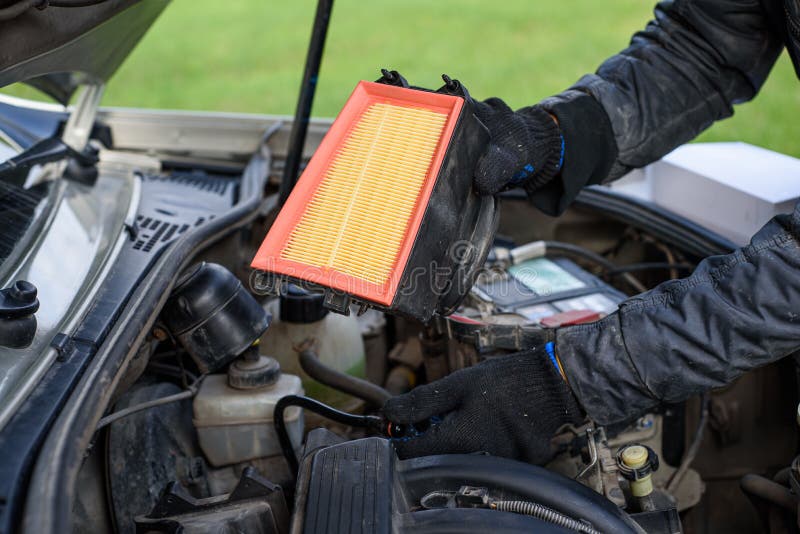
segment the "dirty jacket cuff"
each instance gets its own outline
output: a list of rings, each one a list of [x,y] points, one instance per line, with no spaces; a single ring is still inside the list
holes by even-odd
[[[657,404],[657,400],[642,381],[626,348],[618,314],[614,313],[595,323],[560,328],[556,332],[556,344],[559,357],[568,382],[582,407],[593,420],[604,425],[628,420],[640,415]]]

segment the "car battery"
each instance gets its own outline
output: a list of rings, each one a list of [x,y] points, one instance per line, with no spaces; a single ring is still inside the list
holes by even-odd
[[[550,258],[540,257],[521,262],[481,278],[473,288],[473,295],[491,306],[495,315],[517,315],[520,322],[548,327],[560,326],[568,323],[587,322],[598,319],[616,310],[619,303],[626,298],[624,294],[585,270],[569,259],[561,257]]]

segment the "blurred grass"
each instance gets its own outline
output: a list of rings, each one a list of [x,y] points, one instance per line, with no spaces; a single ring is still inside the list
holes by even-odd
[[[530,104],[567,87],[585,73],[594,71],[603,59],[625,47],[632,33],[643,27],[651,15],[654,0],[568,0],[561,2],[458,0],[336,0],[314,108],[314,116],[335,116],[358,79],[376,79],[380,67],[396,68],[414,84],[438,88],[442,72],[462,80],[475,97],[501,96],[513,107]],[[109,84],[104,105],[293,114],[316,2],[308,0],[285,2],[256,0],[177,0],[170,5]],[[800,106],[800,88],[789,61],[784,54],[759,96],[752,103],[738,106],[734,118],[715,125],[700,140],[740,140],[800,157],[800,124],[796,119]]]

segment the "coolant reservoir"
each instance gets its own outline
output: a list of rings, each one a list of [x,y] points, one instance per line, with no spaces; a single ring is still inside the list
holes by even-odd
[[[300,377],[281,372],[275,363],[273,371],[265,368],[271,358],[261,357],[259,361],[241,359],[232,363],[228,374],[213,374],[205,377],[193,402],[194,424],[198,433],[199,444],[211,464],[215,466],[229,465],[257,458],[268,457],[283,454],[274,428],[273,413],[277,401],[287,395],[303,395],[303,390]],[[302,410],[293,405],[285,411],[284,418],[289,435],[296,446],[302,442],[304,424]]]
[[[363,378],[365,374],[365,349],[358,320],[354,315],[347,316],[330,312],[322,305],[323,295],[309,292],[290,283],[284,295],[267,304],[267,311],[273,315],[273,323],[261,339],[261,345],[280,362],[281,367],[285,372],[300,375],[306,394],[325,403],[341,409],[352,408],[347,404],[352,401],[352,397],[322,385],[305,374],[300,367],[297,354],[294,348],[307,339],[311,338],[315,339],[320,361],[329,367],[345,373]]]

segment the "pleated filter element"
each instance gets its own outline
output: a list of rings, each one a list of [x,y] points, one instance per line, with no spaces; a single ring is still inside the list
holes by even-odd
[[[405,235],[424,185],[447,118],[442,112],[387,103],[374,103],[369,106],[336,153],[298,222],[280,253],[280,258],[322,267],[379,285],[387,284],[396,265]]]
[[[414,248],[465,101],[459,96],[368,82],[360,82],[313,156],[276,219],[252,263],[253,268],[308,286],[314,286],[385,309],[393,307],[404,274],[409,272],[409,258],[417,258]]]

